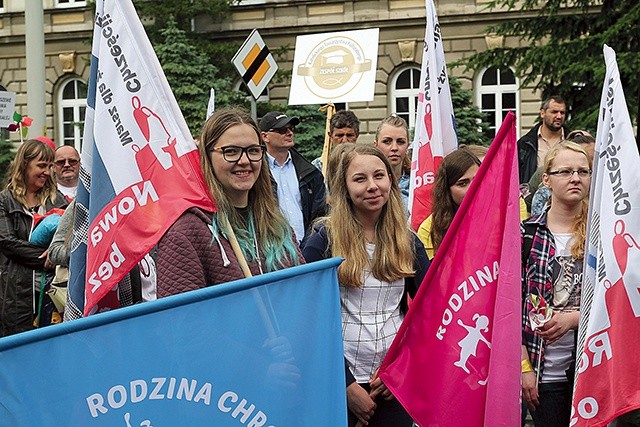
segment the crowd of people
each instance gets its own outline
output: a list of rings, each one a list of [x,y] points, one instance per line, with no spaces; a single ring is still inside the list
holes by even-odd
[[[447,231],[457,211],[486,154],[487,147],[463,146],[444,157],[436,175],[433,196],[433,212],[414,233],[408,222],[408,203],[410,174],[409,129],[405,120],[393,114],[381,121],[372,142],[358,142],[360,121],[352,111],[339,111],[331,118],[329,133],[333,148],[324,172],[321,158],[309,162],[295,148],[296,127],[301,120],[278,111],[268,112],[258,123],[241,109],[223,109],[215,112],[204,124],[198,145],[201,169],[210,195],[216,202],[216,213],[194,208],[187,210],[168,230],[157,245],[157,297],[163,297],[335,256],[345,258],[338,269],[349,426],[413,426],[410,417],[376,374],[409,308],[407,300],[414,296]],[[524,211],[522,226],[522,385],[523,409],[530,412],[537,427],[569,426],[586,229],[586,218],[595,138],[585,131],[569,132],[565,125],[566,103],[556,96],[541,103],[540,123],[518,141],[518,159]],[[65,211],[47,244],[33,243],[32,236],[43,219],[74,201],[81,158],[72,146],[57,147],[43,139],[26,141],[19,147],[0,198],[0,337],[42,326],[42,295],[47,291],[45,277],[64,275],[72,242],[73,207]],[[544,324],[532,326],[528,315],[537,299],[543,298],[553,309],[553,316]]]

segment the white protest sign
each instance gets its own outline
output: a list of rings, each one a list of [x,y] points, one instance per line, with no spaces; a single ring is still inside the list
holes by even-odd
[[[379,28],[371,29],[297,36],[289,101],[290,105],[314,104],[332,102],[362,102],[374,100],[375,79],[377,63]]]
[[[0,91],[0,128],[5,128],[14,122],[13,117],[14,110],[15,106],[16,94],[15,92]]]

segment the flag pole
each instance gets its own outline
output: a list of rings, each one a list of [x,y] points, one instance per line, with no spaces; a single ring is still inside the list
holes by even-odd
[[[332,145],[331,140],[329,136],[330,130],[330,123],[331,119],[335,113],[335,105],[331,102],[326,105],[320,107],[320,111],[326,111],[327,114],[325,130],[325,139],[322,153],[321,157],[322,167],[322,173],[326,178],[326,170],[328,162],[328,159],[332,149]]]

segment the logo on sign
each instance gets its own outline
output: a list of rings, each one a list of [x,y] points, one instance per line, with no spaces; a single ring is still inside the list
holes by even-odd
[[[318,96],[326,97],[328,92],[330,97],[334,98],[345,95],[354,89],[361,80],[363,73],[372,69],[372,63],[370,59],[366,59],[363,49],[354,39],[346,37],[331,37],[322,41],[315,46],[303,64],[298,67],[297,72],[300,76],[304,76],[305,84],[311,92]]]

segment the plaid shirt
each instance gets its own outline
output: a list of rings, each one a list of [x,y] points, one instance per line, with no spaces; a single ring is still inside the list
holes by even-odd
[[[527,301],[527,296],[532,293],[542,296],[550,305],[553,299],[553,283],[552,262],[556,251],[553,235],[546,226],[547,216],[546,211],[540,215],[526,220],[523,224],[531,225],[535,227],[531,249],[522,268],[522,289],[523,301],[522,324],[522,344],[526,346],[531,363],[536,371],[540,358],[540,376],[542,376],[544,357],[544,345],[542,339],[532,330],[528,316],[529,312],[533,309],[533,305]],[[523,242],[527,232],[525,226],[521,224],[521,234]]]

